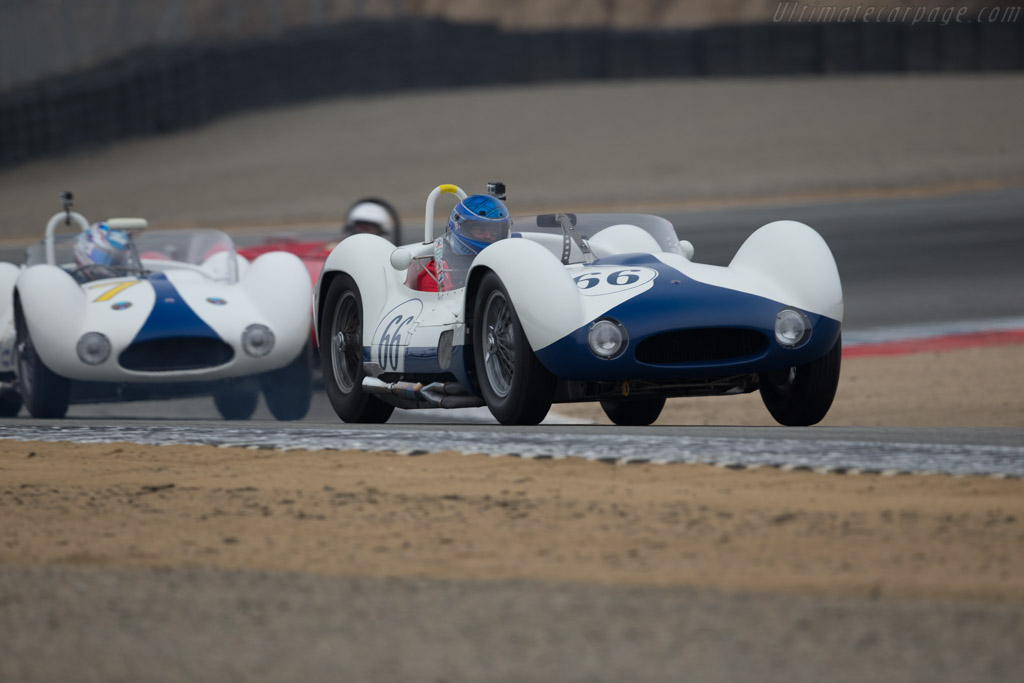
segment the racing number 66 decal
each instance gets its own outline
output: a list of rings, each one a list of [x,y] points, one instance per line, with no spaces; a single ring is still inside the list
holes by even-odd
[[[641,267],[602,266],[587,269],[579,275],[573,278],[581,294],[590,296],[608,294],[622,291],[645,285],[657,277],[657,271],[651,268]]]
[[[371,359],[379,365],[384,371],[400,371],[404,363],[403,347],[407,347],[415,326],[415,321],[422,311],[423,305],[420,300],[408,300],[398,305],[382,317],[379,322],[372,338]]]
[[[399,358],[403,328],[414,320],[413,316],[404,317],[398,314],[389,321],[377,346],[377,362],[384,369],[398,370]]]

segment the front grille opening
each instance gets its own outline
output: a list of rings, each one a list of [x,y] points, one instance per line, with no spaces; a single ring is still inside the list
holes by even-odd
[[[128,370],[150,372],[166,372],[191,370],[215,367],[232,361],[234,350],[222,340],[199,337],[191,338],[187,337],[153,340],[132,344],[119,355],[119,362],[122,367]]]
[[[637,361],[648,364],[663,365],[695,364],[731,360],[762,353],[767,349],[768,341],[763,334],[755,330],[736,328],[702,328],[667,332],[649,337],[638,344],[635,354]]]

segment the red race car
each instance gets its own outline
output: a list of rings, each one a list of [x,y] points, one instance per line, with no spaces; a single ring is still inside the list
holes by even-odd
[[[383,237],[397,245],[401,227],[399,216],[391,204],[381,199],[370,197],[361,199],[353,204],[346,213],[345,223],[337,240],[301,241],[293,236],[274,236],[269,238],[262,244],[237,249],[237,253],[251,261],[262,254],[272,251],[284,251],[292,253],[301,258],[309,273],[312,287],[316,282],[324,261],[339,241],[351,235],[361,233],[372,233]]]

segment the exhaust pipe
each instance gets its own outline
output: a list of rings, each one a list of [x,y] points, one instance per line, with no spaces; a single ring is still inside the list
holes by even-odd
[[[449,409],[485,406],[483,400],[472,395],[461,385],[455,382],[435,382],[424,385],[423,383],[399,382],[386,383],[376,378],[367,376],[362,380],[362,388],[368,393],[378,397],[397,407],[405,409],[440,408]]]

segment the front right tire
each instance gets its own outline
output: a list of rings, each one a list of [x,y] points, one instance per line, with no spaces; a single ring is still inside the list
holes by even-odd
[[[43,419],[59,419],[65,416],[69,407],[71,383],[68,379],[58,375],[48,368],[36,352],[26,324],[23,319],[19,319],[17,328],[18,376],[19,391],[25,406],[32,417]]]
[[[540,423],[550,410],[557,380],[539,361],[531,348],[507,291],[496,274],[489,272],[483,278],[474,303],[473,348],[476,372],[484,400],[493,416],[500,422],[507,425],[531,425]]]
[[[340,273],[334,277],[329,287],[318,334],[323,378],[326,392],[334,410],[343,421],[350,423],[385,423],[394,411],[394,407],[367,393],[361,388],[365,374],[363,368],[363,316],[361,295],[353,279],[346,274]]]

